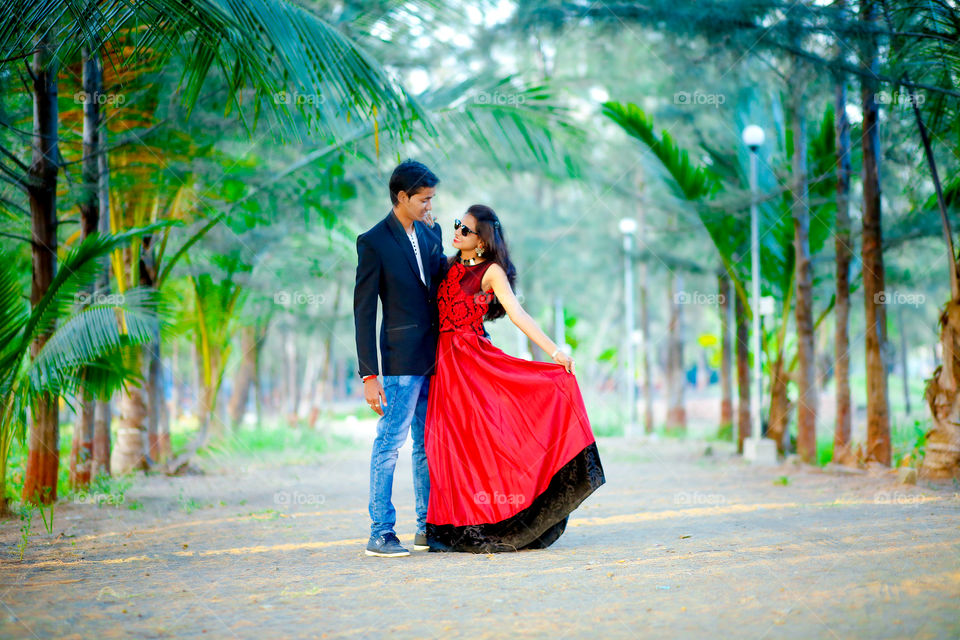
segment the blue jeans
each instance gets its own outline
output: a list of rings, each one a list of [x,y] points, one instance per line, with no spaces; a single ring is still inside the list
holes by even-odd
[[[390,532],[395,534],[396,512],[391,500],[394,474],[399,450],[405,442],[410,428],[413,442],[413,475],[417,520],[417,532],[425,532],[429,489],[429,475],[424,444],[424,434],[430,377],[426,376],[383,376],[384,393],[387,405],[377,424],[377,436],[373,445],[370,469],[369,515],[372,521],[370,534],[374,537]]]

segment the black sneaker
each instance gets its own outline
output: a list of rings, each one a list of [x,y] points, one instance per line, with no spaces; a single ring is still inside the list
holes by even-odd
[[[387,557],[396,557],[409,556],[410,552],[401,545],[396,535],[392,531],[377,537],[371,537],[364,553],[368,556]]]
[[[429,551],[430,547],[425,533],[418,532],[415,536],[414,545],[413,547],[414,551]]]

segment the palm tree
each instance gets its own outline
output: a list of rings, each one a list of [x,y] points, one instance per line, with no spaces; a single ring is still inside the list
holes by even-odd
[[[850,265],[853,255],[850,213],[851,149],[850,123],[846,113],[847,97],[846,75],[838,71],[833,73],[834,94],[836,165],[837,180],[836,191],[837,207],[835,229],[836,296],[835,313],[834,365],[835,377],[836,409],[833,460],[841,464],[851,463],[850,443],[852,418],[849,373],[849,332]],[[837,57],[843,56],[845,44],[837,41],[836,47]],[[846,0],[837,0],[837,9],[842,12],[846,11]]]
[[[666,132],[661,137],[655,133],[653,122],[636,105],[610,102],[604,105],[604,113],[632,136],[644,143],[666,170],[672,188],[677,196],[690,202],[713,243],[733,284],[737,301],[737,364],[742,409],[746,409],[749,401],[748,370],[746,365],[747,349],[743,341],[746,329],[744,323],[752,312],[747,303],[745,284],[749,276],[749,264],[737,257],[747,254],[747,232],[739,217],[730,215],[730,208],[743,209],[743,203],[724,199],[725,192],[745,182],[745,174],[736,156],[707,146],[706,150],[714,160],[710,169],[692,164],[688,153],[680,148]],[[796,368],[799,356],[787,360],[784,350],[787,321],[795,291],[794,229],[790,214],[794,197],[789,190],[778,197],[773,183],[764,185],[774,196],[765,196],[760,210],[766,231],[761,244],[761,257],[764,267],[764,285],[783,303],[783,315],[774,342],[775,354],[767,358],[770,367],[771,387],[770,424],[767,436],[775,440],[782,452],[790,406],[787,399],[787,383],[790,371]],[[823,176],[832,166],[835,152],[832,143],[833,111],[829,108],[817,133],[811,140],[809,154],[804,150],[804,165],[808,159],[818,176],[811,188],[818,197],[833,189],[832,176]],[[809,252],[819,252],[828,236],[833,214],[833,203],[817,202],[808,216]],[[785,143],[796,138],[790,129],[784,131],[780,141],[782,154],[789,153]],[[748,414],[741,411],[739,441],[749,434],[749,425],[743,422]],[[813,330],[822,322],[832,303],[811,326]]]
[[[168,60],[188,46],[182,82],[184,103],[194,106],[207,76],[216,66],[229,81],[230,95],[243,118],[240,97],[244,88],[253,87],[255,113],[265,106],[288,123],[292,118],[291,104],[320,131],[335,133],[339,122],[377,117],[393,125],[390,130],[402,132],[418,111],[394,85],[375,61],[353,42],[316,16],[283,0],[251,0],[230,4],[170,1],[151,2],[90,2],[80,11],[71,0],[17,1],[0,27],[0,59],[9,62],[31,57],[34,105],[33,158],[28,169],[10,149],[2,149],[4,157],[14,163],[14,170],[4,167],[6,180],[25,189],[29,197],[33,229],[34,273],[31,300],[35,306],[44,297],[56,274],[57,220],[56,194],[60,155],[58,147],[57,72],[61,65],[86,49],[89,55],[101,51],[132,25],[142,28],[133,53]],[[24,491],[25,499],[55,497],[59,431],[55,397],[37,396],[31,432]],[[284,92],[291,88],[314,99],[288,101]],[[33,354],[40,352],[49,334],[36,334]],[[126,403],[129,414],[137,403]]]
[[[887,343],[885,286],[879,173],[880,157],[879,117],[876,95],[879,84],[875,77],[861,75],[861,104],[863,115],[862,133],[863,171],[862,258],[865,313],[865,338],[867,393],[867,443],[866,460],[889,465],[891,460],[890,426],[886,358]],[[862,38],[860,45],[860,62],[866,72],[877,72],[879,65],[877,41],[870,36]],[[876,0],[860,0],[860,18],[867,27],[873,23],[875,13]]]
[[[67,254],[42,298],[30,307],[24,302],[12,258],[0,253],[0,413],[0,506],[6,506],[6,466],[13,437],[24,440],[28,413],[32,413],[34,423],[45,411],[37,401],[41,398],[75,397],[90,394],[96,397],[110,392],[131,376],[118,356],[125,346],[149,341],[156,319],[150,298],[134,290],[123,303],[91,304],[74,313],[73,307],[79,295],[88,290],[100,271],[100,259],[134,238],[156,230],[155,226],[115,235],[92,234]],[[59,447],[49,452],[51,476],[26,477],[22,500],[49,503],[56,501],[56,477],[59,461]],[[35,348],[38,335],[47,337],[40,349]]]

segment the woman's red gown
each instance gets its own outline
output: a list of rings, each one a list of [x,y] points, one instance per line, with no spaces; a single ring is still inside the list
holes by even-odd
[[[483,275],[492,262],[488,261],[472,266],[454,263],[438,290],[440,329],[435,373],[430,384],[425,440],[430,477],[427,534],[432,550],[485,552],[547,547],[563,533],[569,513],[606,481],[577,380],[559,364],[528,361],[508,356],[484,337],[483,319],[493,292],[480,293]]]

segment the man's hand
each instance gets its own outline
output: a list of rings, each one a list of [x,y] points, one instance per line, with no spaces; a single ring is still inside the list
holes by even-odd
[[[378,378],[370,378],[364,382],[364,395],[366,403],[380,416],[384,415],[383,407],[386,407],[387,405],[383,388]]]
[[[435,225],[436,220],[431,212],[427,212],[424,216],[422,221],[429,227],[431,228]]]

